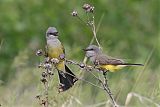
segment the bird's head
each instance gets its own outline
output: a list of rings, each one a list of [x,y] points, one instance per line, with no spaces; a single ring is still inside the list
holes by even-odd
[[[82,49],[86,52],[86,57],[91,58],[89,57],[93,57],[102,52],[101,51],[101,50],[98,46],[94,45],[89,45],[86,49]]]
[[[58,38],[58,32],[56,28],[54,27],[49,27],[46,32],[46,39],[51,39]]]

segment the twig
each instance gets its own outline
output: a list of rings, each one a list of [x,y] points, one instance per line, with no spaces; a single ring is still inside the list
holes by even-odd
[[[95,39],[99,47],[101,48],[100,44],[97,38],[97,36],[95,24],[95,19],[93,14],[92,19],[93,19],[92,22],[92,31]]]
[[[104,73],[103,71],[104,81],[102,84],[104,88],[104,89],[108,94],[110,98],[111,99],[114,106],[114,107],[118,107],[118,105],[117,105],[115,100],[114,99],[111,91],[108,85],[108,81],[106,76],[107,74],[106,70]]]

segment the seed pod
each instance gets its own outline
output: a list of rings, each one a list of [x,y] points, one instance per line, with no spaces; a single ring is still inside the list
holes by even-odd
[[[77,11],[74,10],[71,14],[73,16],[77,16],[78,15]]]

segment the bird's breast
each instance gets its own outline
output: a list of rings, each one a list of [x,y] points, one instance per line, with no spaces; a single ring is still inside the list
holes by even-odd
[[[47,43],[47,49],[48,53],[47,51],[49,57],[51,58],[55,58],[59,59],[59,56],[62,54],[64,54],[63,46],[62,46],[60,41],[58,40],[48,40]]]

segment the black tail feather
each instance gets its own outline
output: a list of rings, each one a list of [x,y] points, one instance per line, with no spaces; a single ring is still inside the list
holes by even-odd
[[[75,73],[74,75],[72,71],[71,73],[71,71],[65,64],[65,71],[67,72],[58,71],[60,83],[60,89],[59,87],[60,91],[60,92],[65,91],[72,87],[77,80],[78,80],[75,75]]]
[[[142,64],[138,64],[126,63],[121,63],[119,64],[113,64],[116,65],[122,65],[135,66],[145,66]]]

